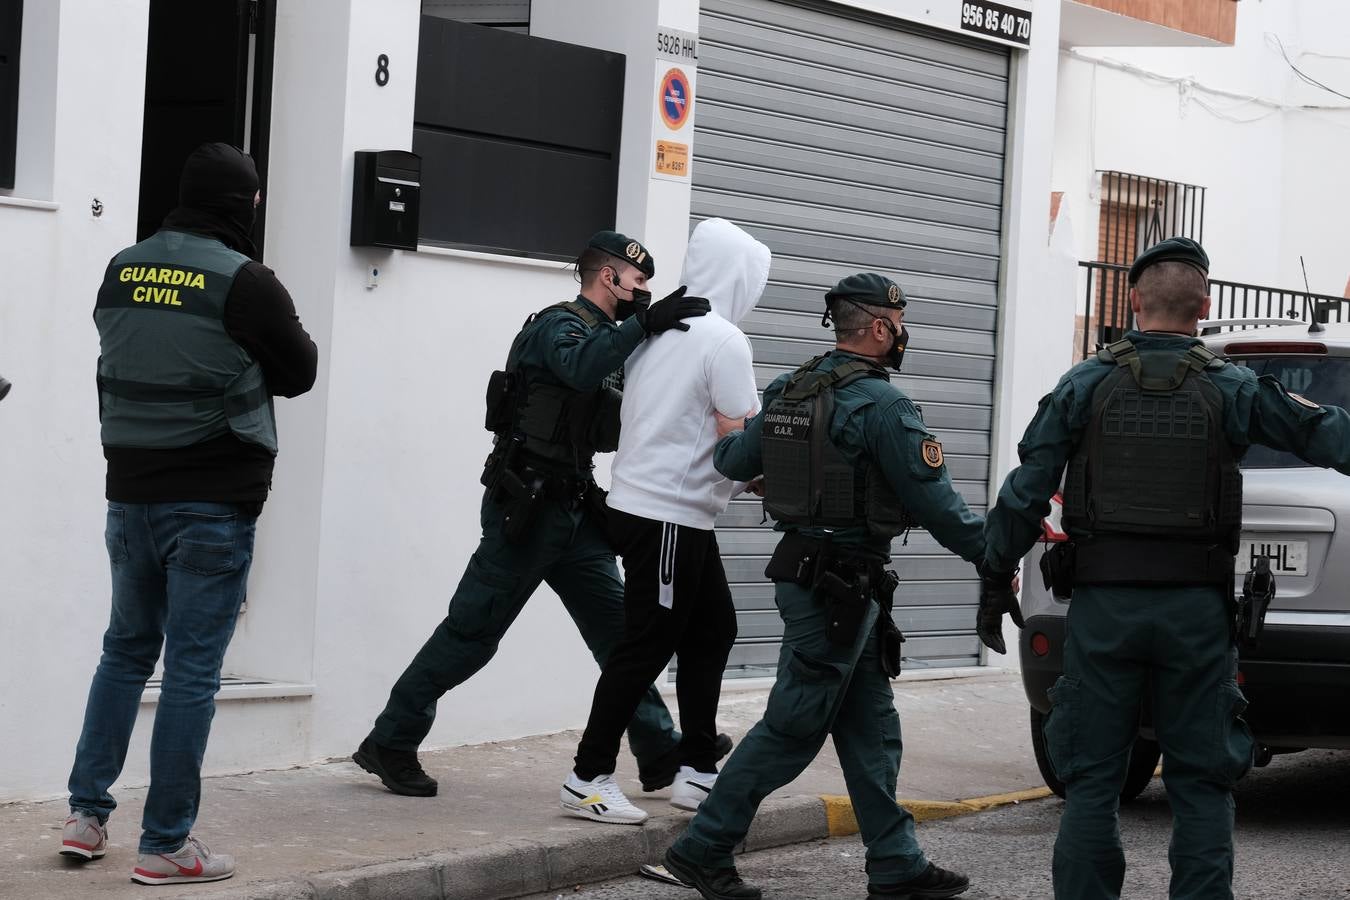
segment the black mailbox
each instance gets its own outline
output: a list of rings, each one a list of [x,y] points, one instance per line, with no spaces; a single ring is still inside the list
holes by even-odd
[[[421,167],[421,157],[411,152],[398,150],[356,151],[350,242],[352,246],[377,246],[416,251],[418,243]]]

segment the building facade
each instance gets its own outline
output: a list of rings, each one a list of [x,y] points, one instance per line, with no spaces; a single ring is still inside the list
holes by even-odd
[[[642,238],[657,256],[656,296],[674,288],[691,224],[714,215],[738,221],[776,254],[764,301],[748,321],[761,385],[829,344],[818,322],[822,290],[846,272],[869,269],[893,275],[909,292],[913,344],[900,382],[923,407],[962,494],[981,509],[1014,459],[1017,437],[1041,393],[1071,358],[1076,270],[1046,239],[1053,177],[1072,181],[1057,168],[1056,94],[1077,59],[1061,51],[1060,17],[1082,17],[1073,0],[857,0],[499,0],[273,0],[191,4],[191,17],[167,0],[0,0],[0,21],[22,22],[0,95],[12,120],[10,188],[0,189],[0,249],[9,281],[0,304],[0,372],[16,384],[0,408],[0,581],[6,626],[0,634],[0,800],[55,796],[62,792],[107,614],[108,572],[102,546],[103,476],[93,375],[99,344],[89,313],[106,260],[153,227],[171,198],[182,156],[203,138],[242,143],[264,167],[263,259],[289,288],[322,356],[313,392],[278,404],[281,454],[259,533],[247,604],[228,655],[206,770],[241,771],[346,756],[366,732],[394,679],[438,619],[478,537],[479,473],[491,439],[481,427],[485,383],[526,315],[576,292],[566,259],[593,229],[612,226]],[[588,708],[597,670],[556,599],[542,588],[483,673],[444,698],[429,746],[502,739],[579,725]],[[974,574],[917,530],[895,547],[903,585],[896,612],[915,673],[990,664],[973,635]],[[719,525],[741,619],[727,684],[762,684],[776,653],[776,615],[761,574],[772,540],[755,503],[737,500]],[[422,157],[416,250],[351,245],[356,151],[409,149]],[[1144,29],[1155,44],[1176,29],[1116,13],[1091,28]],[[123,782],[144,783],[148,729],[141,723]]]

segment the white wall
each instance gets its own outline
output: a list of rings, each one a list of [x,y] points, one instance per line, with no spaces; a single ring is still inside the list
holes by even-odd
[[[1061,54],[1052,188],[1061,192],[1076,224],[1080,258],[1095,259],[1099,203],[1097,170],[1113,170],[1206,186],[1204,241],[1217,278],[1290,288],[1302,285],[1297,254],[1307,255],[1312,290],[1341,295],[1350,267],[1338,244],[1342,211],[1350,200],[1350,178],[1342,160],[1350,112],[1313,112],[1290,108],[1301,103],[1350,105],[1330,94],[1302,88],[1274,46],[1277,34],[1292,55],[1304,49],[1343,54],[1350,45],[1350,27],[1335,0],[1310,0],[1293,10],[1291,4],[1243,4],[1238,13],[1236,45],[1228,48],[1114,48]],[[1350,63],[1314,58],[1299,62],[1350,94]]]
[[[64,67],[54,121],[55,146],[47,189],[37,183],[34,194],[60,204],[57,210],[13,207],[0,197],[0,264],[7,276],[0,304],[0,372],[15,385],[0,407],[0,606],[4,611],[0,650],[0,799],[59,791],[69,769],[87,690],[107,620],[108,563],[103,547],[103,472],[93,374],[99,346],[91,318],[95,293],[109,257],[134,240],[137,213],[147,0],[64,0],[60,5],[59,44],[72,59],[107,60],[108,64]],[[42,56],[55,52],[57,40],[25,40],[23,72],[43,72]],[[92,217],[89,204],[97,196],[103,205],[102,217]]]
[[[1016,444],[1041,395],[1051,386],[1070,362],[1073,293],[1063,289],[1063,266],[1050,251],[1050,159],[1054,142],[1054,118],[1059,0],[1037,0],[1033,9],[1034,26],[1031,50],[1014,52],[1007,160],[1005,177],[1004,270],[1002,276],[1002,314],[999,337],[999,367],[996,380],[990,506],[1005,475],[1017,463]],[[1015,655],[998,655],[985,649],[988,665],[1015,665]],[[1004,622],[1009,631],[1004,643],[1011,649],[1018,645],[1010,623]]]

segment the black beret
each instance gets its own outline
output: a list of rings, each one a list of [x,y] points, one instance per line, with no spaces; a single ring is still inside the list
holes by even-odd
[[[1184,237],[1172,237],[1159,242],[1140,253],[1130,268],[1128,275],[1128,283],[1132,285],[1136,283],[1144,270],[1157,263],[1169,261],[1180,262],[1195,268],[1207,277],[1210,265],[1208,256],[1202,246],[1194,240]]]
[[[600,250],[620,259],[628,262],[645,274],[649,279],[655,276],[654,256],[640,242],[614,231],[605,230],[596,232],[588,241],[588,247]]]
[[[825,294],[827,304],[839,299],[847,299],[860,304],[890,308],[903,309],[908,302],[902,289],[893,281],[883,276],[873,273],[858,273],[845,277]]]

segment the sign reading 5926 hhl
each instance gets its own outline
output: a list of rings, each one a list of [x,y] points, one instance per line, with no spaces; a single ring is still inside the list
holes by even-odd
[[[980,0],[962,3],[961,29],[987,37],[1025,45],[1030,44],[1032,17],[1030,12]]]

